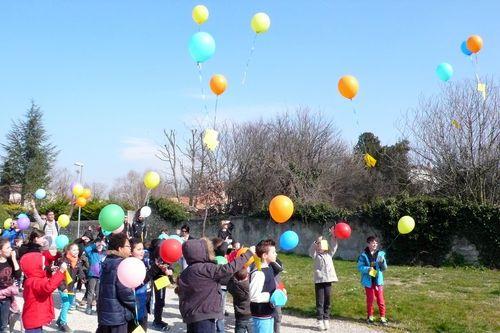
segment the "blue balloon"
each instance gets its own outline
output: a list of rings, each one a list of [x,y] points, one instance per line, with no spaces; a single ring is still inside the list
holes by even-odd
[[[165,234],[160,234],[158,237],[158,239],[162,240],[170,238],[169,237],[169,236]]]
[[[466,41],[463,41],[460,47],[463,54],[467,55],[465,56],[469,56],[473,53],[469,50],[468,49],[466,43]]]
[[[61,250],[65,248],[69,243],[69,238],[65,235],[58,235],[55,240],[55,242],[57,249]]]
[[[196,32],[191,38],[189,44],[189,51],[191,56],[196,62],[201,63],[211,58],[215,52],[216,47],[214,38],[208,33],[204,32]]]
[[[453,68],[450,64],[446,63],[440,63],[436,69],[436,73],[437,75],[441,80],[446,82],[447,81],[453,76]]]
[[[24,218],[28,218],[28,215],[24,213],[20,213],[17,217],[19,219]]]
[[[283,291],[279,289],[276,289],[271,296],[270,301],[275,307],[281,307],[285,306],[287,301],[287,297]]]
[[[35,197],[40,200],[45,198],[46,194],[46,191],[43,189],[38,189],[35,193]]]
[[[107,231],[103,229],[102,228],[102,232],[105,237],[106,237],[112,234],[112,232],[111,231]]]
[[[181,237],[177,235],[172,235],[165,238],[166,239],[174,239],[180,242],[181,244],[185,242],[184,238]]]
[[[280,236],[280,248],[285,251],[289,251],[293,249],[297,246],[299,242],[299,238],[297,234],[293,231],[290,230],[285,232]]]

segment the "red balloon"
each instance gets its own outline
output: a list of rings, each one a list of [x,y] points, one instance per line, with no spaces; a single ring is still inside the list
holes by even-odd
[[[346,223],[344,222],[340,222],[342,223],[337,223],[334,229],[334,233],[336,238],[341,239],[347,239],[349,238],[351,234],[351,230],[350,226]]]
[[[167,239],[162,242],[162,243],[160,247],[160,255],[163,261],[167,263],[174,263],[178,261],[182,256],[182,245],[178,240],[174,239]]]

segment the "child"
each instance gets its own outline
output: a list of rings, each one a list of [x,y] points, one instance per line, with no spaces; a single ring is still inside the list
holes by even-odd
[[[252,315],[254,331],[257,333],[272,333],[274,329],[274,308],[269,301],[272,294],[276,289],[276,285],[273,268],[268,265],[276,260],[277,255],[274,241],[270,239],[260,241],[256,247],[256,254],[261,260],[261,270],[256,270],[251,273],[250,282],[250,306]]]
[[[51,278],[47,278],[44,268],[45,264],[43,254],[35,252],[28,253],[20,260],[20,266],[25,275],[24,290],[23,294],[24,298],[24,304],[22,314],[22,321],[25,329],[25,333],[42,333],[42,327],[49,324],[54,318],[54,309],[52,297],[53,292],[63,280],[67,265],[66,263],[62,263],[59,269],[55,272]]]
[[[9,326],[9,317],[11,312],[18,314],[19,310],[15,301],[15,297],[19,292],[19,288],[15,284],[15,279],[19,279],[21,275],[18,263],[16,259],[16,253],[12,250],[10,240],[2,238],[0,241],[0,319],[0,332],[6,332]]]
[[[143,284],[142,284],[135,289],[136,307],[136,318],[137,322],[141,325],[143,330],[147,332],[147,323],[148,315],[147,311],[148,295],[148,287],[147,283],[149,279],[147,274],[146,278]],[[142,261],[144,260],[144,245],[140,239],[132,238],[130,241],[132,256]],[[129,327],[129,331],[133,331],[134,327]]]
[[[85,252],[89,262],[89,268],[87,274],[87,286],[88,290],[86,292],[87,296],[86,303],[87,305],[85,313],[91,316],[92,312],[92,307],[94,303],[97,299],[99,294],[99,285],[101,270],[102,263],[106,257],[106,254],[104,249],[105,245],[104,239],[97,238],[95,242],[85,247]]]
[[[60,263],[67,263],[67,270],[65,278],[59,286],[59,292],[61,299],[61,309],[59,317],[56,322],[59,329],[64,332],[69,332],[73,331],[67,326],[67,318],[68,312],[73,303],[75,297],[76,289],[75,287],[77,278],[85,279],[85,275],[82,268],[82,264],[79,258],[79,248],[77,244],[73,243],[66,247],[66,250],[60,260]]]
[[[332,235],[333,248],[329,249],[329,243],[320,236],[316,241],[312,243],[309,249],[309,254],[314,260],[314,278],[316,302],[317,324],[318,330],[328,330],[330,327],[329,319],[330,315],[330,299],[332,282],[336,282],[338,281],[333,262],[333,257],[337,249],[338,245],[336,238]]]
[[[164,276],[172,276],[172,271],[168,265],[164,263],[160,255],[160,246],[163,240],[156,239],[151,242],[150,260],[149,261],[151,265],[150,271],[148,274],[150,279],[154,281]],[[154,307],[153,311],[154,315],[153,326],[156,330],[165,331],[169,329],[168,324],[162,320],[163,309],[165,305],[166,289],[157,289],[153,283],[154,297]]]
[[[235,333],[246,333],[244,332],[252,333],[253,331],[250,307],[249,286],[248,277],[248,270],[244,268],[235,273],[233,277],[229,281],[227,287],[229,292],[233,297],[233,303],[236,322],[235,325]]]
[[[215,264],[215,256],[212,242],[206,238],[188,240],[182,245],[183,255],[188,265],[186,269],[182,272],[178,281],[179,307],[183,320],[187,325],[187,333],[215,333],[215,319],[222,319],[223,314],[222,303],[222,298],[220,292],[220,283],[224,280],[229,280],[234,273],[242,269],[244,265],[252,256],[252,250],[246,252],[229,264],[219,265]]]
[[[381,316],[380,320],[383,325],[387,325],[387,320],[385,316],[386,312],[383,289],[384,280],[383,273],[387,268],[387,266],[384,253],[377,251],[378,245],[378,239],[374,236],[368,236],[367,241],[368,245],[358,258],[357,268],[361,274],[361,283],[365,289],[366,296],[367,316],[367,322],[371,324],[374,323],[373,308],[373,303],[374,297],[376,297],[379,310]]]
[[[269,266],[273,269],[273,273],[275,277],[275,282],[277,286],[278,290],[280,285],[282,285],[284,291],[284,286],[282,280],[281,282],[281,278],[280,273],[284,270],[282,262],[277,258],[275,262],[271,262]],[[281,306],[275,306],[274,321],[274,333],[280,333],[282,314]]]

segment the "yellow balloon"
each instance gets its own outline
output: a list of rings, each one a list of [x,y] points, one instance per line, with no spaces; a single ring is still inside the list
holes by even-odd
[[[57,221],[60,227],[64,228],[68,226],[70,222],[70,219],[68,215],[64,214],[63,214],[59,216]]]
[[[269,30],[270,26],[271,23],[270,18],[266,13],[261,12],[254,15],[251,21],[251,27],[254,32],[258,34],[267,32]]]
[[[12,221],[13,221],[12,218],[8,218],[4,221],[3,228],[6,229],[10,229]]]
[[[195,22],[200,25],[204,23],[208,19],[209,15],[209,12],[206,6],[202,5],[198,5],[194,7],[192,11],[192,17]]]
[[[73,187],[72,192],[75,196],[75,197],[79,197],[83,193],[84,189],[82,185],[78,184],[77,184]]]
[[[144,182],[145,186],[149,189],[153,189],[157,187],[159,185],[160,181],[160,176],[157,172],[151,171],[150,171],[146,173],[144,177]]]
[[[398,220],[398,231],[402,234],[407,234],[411,232],[414,228],[415,226],[415,222],[413,218],[409,216],[404,216]]]
[[[207,148],[211,151],[215,151],[219,143],[218,136],[218,131],[216,131],[212,129],[206,129],[204,132],[203,138],[203,142]]]

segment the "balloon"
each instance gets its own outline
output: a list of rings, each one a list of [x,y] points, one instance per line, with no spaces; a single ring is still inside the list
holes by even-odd
[[[281,290],[280,289],[276,289],[273,293],[270,298],[270,302],[276,307],[281,307],[285,306],[287,301],[287,297],[285,293]]]
[[[12,222],[13,221],[12,218],[8,218],[4,221],[3,228],[6,229],[10,229]]]
[[[472,53],[467,47],[466,41],[463,41],[460,47],[463,54],[467,55],[465,56],[470,56]]]
[[[101,227],[105,230],[111,232],[117,229],[124,223],[124,219],[125,215],[123,209],[119,206],[115,204],[108,204],[100,211],[98,219]]]
[[[124,228],[124,224],[122,224],[122,225],[117,228],[117,229],[112,232],[114,234],[118,234],[122,232],[123,232]]]
[[[83,193],[82,191],[81,197],[86,198],[84,199],[89,199],[91,196],[91,190],[88,188],[84,188]]]
[[[218,136],[218,131],[216,131],[212,129],[206,129],[204,132],[202,140],[206,147],[211,151],[215,151],[219,143]]]
[[[415,222],[413,218],[409,216],[404,216],[398,220],[398,231],[402,234],[407,234],[411,232],[414,228],[415,226]]]
[[[209,12],[207,8],[203,5],[198,5],[194,7],[192,11],[192,17],[195,22],[200,25],[204,23],[208,19],[209,15]]]
[[[107,231],[103,229],[102,231],[104,236],[106,237],[112,234],[112,232],[108,231]]]
[[[239,257],[246,252],[247,252],[248,248],[244,247],[243,247],[238,250],[236,257]],[[254,256],[252,256],[245,264],[244,266],[245,268],[250,266],[255,260]]]
[[[354,76],[348,75],[346,75],[341,77],[338,83],[338,89],[341,95],[346,98],[352,100],[357,94],[359,88],[359,84],[357,80]]]
[[[466,44],[468,50],[473,53],[477,53],[481,50],[483,46],[483,42],[482,38],[478,35],[472,35],[467,39]]]
[[[83,186],[77,183],[72,189],[72,192],[75,197],[79,197],[83,192],[84,190]]]
[[[146,218],[150,216],[152,212],[151,208],[147,206],[143,206],[140,211],[140,217]]]
[[[40,200],[45,198],[46,194],[46,191],[43,189],[37,189],[35,193],[35,197]]]
[[[150,171],[146,173],[144,177],[144,183],[147,189],[153,189],[155,188],[159,185],[160,181],[160,176],[157,172],[151,171]]]
[[[28,218],[28,215],[24,213],[20,213],[17,217],[18,219],[23,218]]]
[[[225,91],[227,87],[227,81],[225,77],[223,75],[219,74],[214,74],[216,75],[213,75],[210,81],[210,87],[212,91],[215,95],[220,95],[225,92]]]
[[[65,235],[58,235],[55,240],[55,243],[58,250],[61,250],[65,248],[69,243],[69,238]]]
[[[445,82],[449,80],[453,75],[453,67],[448,63],[440,63],[436,69],[436,73],[439,78],[443,81]]]
[[[172,239],[176,240],[181,243],[181,244],[185,242],[184,238],[181,237],[177,235],[170,235],[172,236],[167,236],[166,239]]]
[[[86,199],[82,197],[78,197],[76,200],[75,205],[81,208],[85,206],[87,204],[87,200]]]
[[[29,228],[30,226],[30,219],[27,217],[22,217],[17,220],[17,225],[20,230],[25,230]]]
[[[140,259],[133,257],[129,257],[122,260],[118,266],[117,271],[117,276],[119,280],[125,287],[134,289],[143,283],[146,275],[146,268],[144,263]]]
[[[288,230],[283,233],[280,237],[279,244],[281,249],[285,251],[289,251],[294,249],[298,244],[299,243],[299,239],[298,235],[294,231]]]
[[[216,256],[215,259],[218,265],[223,265],[228,263],[227,259],[223,256]]]
[[[189,44],[189,51],[192,59],[198,63],[201,63],[211,58],[215,52],[216,46],[215,41],[212,36],[208,33],[204,32],[196,32],[191,38]]]
[[[351,230],[350,226],[346,223],[345,222],[341,222],[336,224],[333,230],[335,237],[339,239],[347,239],[349,238],[351,234]]]
[[[160,234],[158,237],[158,239],[165,240],[163,239],[167,239],[170,237],[168,235],[164,234]]]
[[[271,22],[269,16],[265,13],[260,12],[254,15],[251,21],[251,27],[254,32],[258,34],[267,32],[269,30]]]
[[[180,242],[174,239],[166,239],[161,243],[160,248],[160,255],[163,261],[170,264],[175,262],[179,260],[182,256],[182,246]]]
[[[61,214],[58,218],[57,222],[58,222],[59,227],[60,227],[64,228],[68,226],[70,222],[70,220],[69,216],[65,214]]]
[[[292,215],[294,210],[294,206],[292,200],[286,196],[282,195],[279,195],[274,197],[271,201],[269,205],[269,210],[270,214],[274,221],[278,223],[283,223],[289,220]]]

